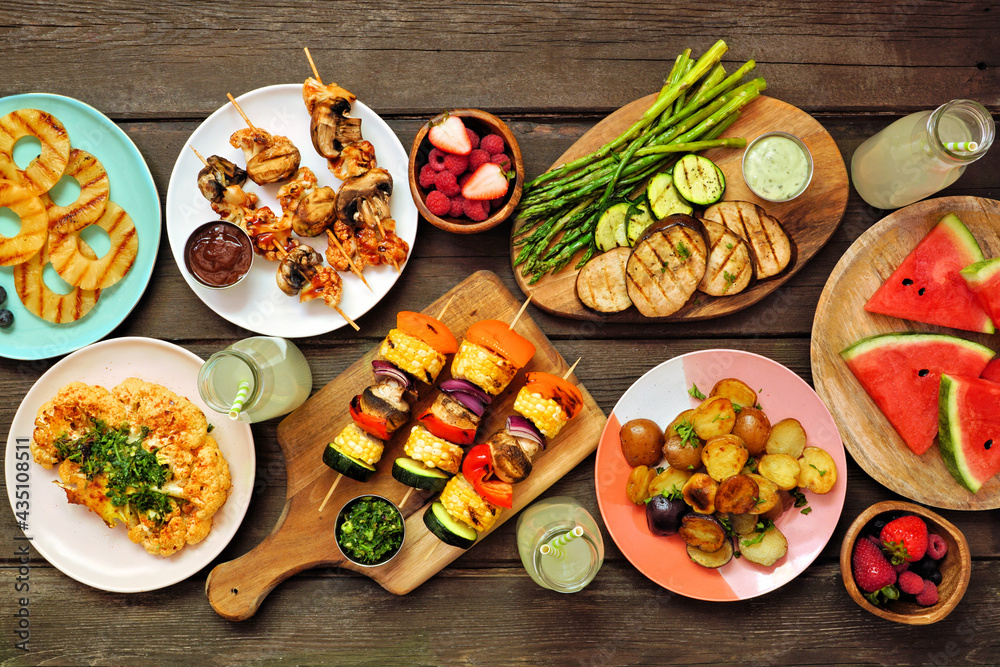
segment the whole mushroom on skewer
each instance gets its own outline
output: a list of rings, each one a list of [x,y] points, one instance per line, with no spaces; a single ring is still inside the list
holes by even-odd
[[[343,285],[341,277],[334,269],[321,265],[323,260],[321,255],[309,246],[301,245],[286,253],[275,241],[275,250],[282,257],[276,275],[277,286],[286,294],[292,296],[298,294],[300,303],[320,298],[328,306],[335,310],[356,330],[360,330],[357,324],[338,306],[343,294]]]
[[[254,183],[261,185],[286,181],[293,176],[299,166],[301,157],[299,151],[287,137],[272,134],[259,128],[244,128],[233,133],[230,138],[230,144],[234,147],[243,150],[247,163],[247,174]]]
[[[336,220],[336,192],[328,186],[318,187],[316,176],[308,167],[301,167],[296,172],[294,178],[278,190],[277,197],[283,211],[282,218],[298,236],[313,237],[321,234]]]
[[[311,117],[310,134],[314,148],[321,155],[331,162],[331,172],[334,162],[338,161],[344,148],[350,144],[362,141],[361,119],[350,117],[351,105],[357,97],[335,83],[325,84],[315,78],[306,78],[303,87],[303,100]]]
[[[368,264],[392,263],[398,269],[399,262],[405,260],[409,250],[409,245],[395,234],[395,222],[391,217],[389,206],[393,183],[390,172],[377,167],[358,177],[344,182],[337,193],[337,217],[340,222],[356,227],[360,253]]]

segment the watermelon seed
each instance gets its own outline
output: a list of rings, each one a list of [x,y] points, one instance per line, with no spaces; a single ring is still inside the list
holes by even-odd
[[[993,444],[993,440],[989,438],[984,445],[985,449],[989,450]]]
[[[907,286],[912,285],[914,281],[912,279],[906,278],[902,280],[902,285]]]
[[[928,375],[930,370],[926,369],[921,369],[918,373],[919,378],[920,377],[924,377]]]
[[[926,289],[927,288],[920,288],[918,291],[918,295],[923,296],[926,290]]]

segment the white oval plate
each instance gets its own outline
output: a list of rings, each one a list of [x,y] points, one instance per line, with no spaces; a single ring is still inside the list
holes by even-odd
[[[172,252],[181,274],[194,292],[208,307],[230,322],[259,334],[292,338],[323,334],[347,325],[343,318],[319,299],[304,304],[277,289],[275,278],[277,264],[256,255],[248,277],[237,286],[222,290],[213,290],[198,284],[185,268],[183,253],[186,239],[197,226],[219,218],[197,188],[197,176],[203,165],[191,149],[195,147],[203,156],[218,155],[245,167],[243,152],[229,145],[230,134],[247,126],[233,106],[227,103],[202,123],[191,136],[178,157],[169,182],[166,201],[166,229]],[[327,161],[314,151],[309,134],[310,118],[302,100],[302,84],[281,84],[257,89],[238,97],[237,101],[255,125],[277,135],[287,136],[301,152],[301,166],[307,166],[316,174],[319,185],[338,188],[341,182],[327,169]],[[361,102],[354,101],[351,115],[361,119],[363,136],[375,146],[378,165],[392,174],[394,190],[390,202],[390,211],[397,225],[396,233],[409,244],[411,257],[417,229],[418,215],[408,189],[408,155],[392,130],[381,118]],[[398,273],[393,266],[366,267],[363,274],[372,288],[372,292],[351,272],[342,273],[344,288],[340,308],[353,319],[361,317],[385,296],[401,275],[405,262]],[[259,195],[258,207],[267,206],[280,217],[281,209],[275,197],[280,185],[257,186],[248,180],[246,189]],[[311,239],[295,238],[323,253],[327,245],[326,236]]]
[[[241,524],[251,498],[255,475],[255,452],[250,426],[213,412],[201,401],[197,388],[197,374],[204,360],[185,349],[163,341],[138,337],[113,339],[96,343],[70,354],[45,372],[28,392],[15,414],[8,437],[4,464],[7,493],[17,521],[36,550],[56,568],[77,581],[102,590],[128,593],[159,589],[184,580],[208,565],[228,544]],[[162,385],[187,398],[204,411],[213,427],[212,433],[230,466],[233,490],[225,505],[216,514],[211,532],[202,542],[187,546],[169,558],[148,554],[143,547],[130,541],[123,526],[110,530],[97,515],[81,505],[69,505],[64,491],[52,482],[59,478],[56,469],[46,470],[32,461],[28,447],[38,409],[67,384],[76,380],[111,388],[131,376]]]

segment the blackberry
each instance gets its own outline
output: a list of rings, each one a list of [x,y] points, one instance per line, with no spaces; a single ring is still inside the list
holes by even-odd
[[[0,328],[6,329],[10,327],[13,323],[14,319],[13,315],[11,311],[7,309],[0,309]]]

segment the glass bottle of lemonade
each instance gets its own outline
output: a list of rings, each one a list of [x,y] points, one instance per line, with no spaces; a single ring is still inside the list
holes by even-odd
[[[212,355],[201,368],[198,379],[199,393],[208,406],[219,412],[230,413],[242,382],[249,384],[239,417],[240,421],[259,422],[288,413],[303,403],[310,394],[312,383],[311,371],[303,354],[293,343],[283,338],[260,336],[242,340]]]
[[[530,577],[540,586],[563,593],[580,591],[592,581],[603,563],[604,547],[599,528],[591,515],[571,497],[555,497],[538,502],[521,512],[517,525],[517,545],[522,562]],[[580,537],[566,541],[558,547],[557,555],[542,553],[542,546],[550,543],[558,537],[564,536],[576,526],[582,527],[583,533]]]
[[[994,121],[988,111],[973,100],[953,100],[932,111],[918,112],[897,120],[864,142],[854,153],[851,163],[851,175],[854,186],[863,199],[873,207],[887,209],[902,207],[925,198],[954,183],[969,164],[983,156],[992,144],[995,131]]]

